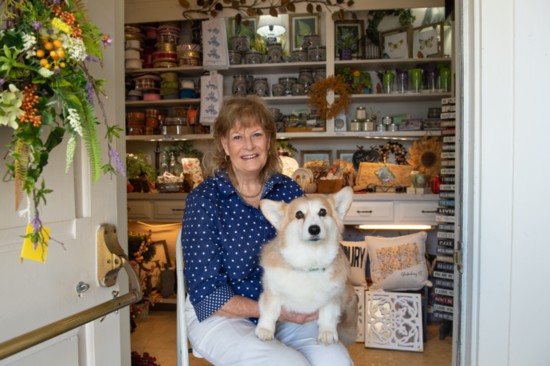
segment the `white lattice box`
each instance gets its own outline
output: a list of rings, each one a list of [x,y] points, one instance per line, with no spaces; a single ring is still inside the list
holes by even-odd
[[[377,292],[367,291],[365,295],[365,347],[419,352],[423,352],[423,330],[421,294],[375,291]]]
[[[358,298],[358,317],[357,322],[358,320],[357,328],[358,326],[356,342],[364,342],[365,340],[364,336],[365,326],[364,320],[365,316],[365,297],[366,287],[358,286],[354,286],[355,292]]]

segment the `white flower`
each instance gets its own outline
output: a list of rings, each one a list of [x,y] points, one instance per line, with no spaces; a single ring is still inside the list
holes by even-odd
[[[23,48],[24,51],[26,51],[32,48],[36,45],[36,39],[34,35],[30,34],[23,34],[22,38],[23,38],[24,43]]]
[[[9,91],[7,90],[3,91],[0,95],[0,125],[5,125],[10,127],[14,129],[18,129],[17,116],[23,113],[23,109],[20,109],[23,101],[23,93],[18,90],[14,84],[9,84]]]
[[[50,70],[44,67],[41,67],[38,71],[38,72],[42,77],[47,78],[51,77],[54,73]]]
[[[75,38],[71,37],[67,37],[67,50],[69,57],[77,61],[77,62],[81,62],[85,61],[87,56],[86,49],[86,48],[82,40],[80,39]]]
[[[72,108],[68,108],[69,115],[67,118],[69,122],[69,123],[75,132],[82,137],[82,126],[80,121],[80,117],[76,109]]]

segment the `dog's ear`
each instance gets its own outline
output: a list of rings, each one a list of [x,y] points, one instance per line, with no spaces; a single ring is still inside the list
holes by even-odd
[[[353,200],[353,189],[348,186],[340,190],[339,192],[332,194],[331,198],[333,199],[335,210],[336,210],[341,221],[343,221],[346,214],[350,207]]]
[[[286,204],[285,202],[273,201],[268,199],[264,199],[260,201],[260,208],[263,214],[274,227],[279,230],[283,220],[284,216],[285,208]]]

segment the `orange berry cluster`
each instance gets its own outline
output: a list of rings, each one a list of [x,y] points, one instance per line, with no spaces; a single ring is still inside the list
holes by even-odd
[[[20,122],[25,123],[32,123],[35,127],[39,127],[41,124],[41,116],[37,114],[38,111],[35,105],[39,103],[39,98],[36,94],[37,89],[38,89],[36,85],[30,84],[26,85],[23,91],[23,101],[21,107],[24,114],[18,115]]]
[[[82,31],[76,22],[76,19],[74,14],[70,12],[62,10],[61,6],[57,5],[54,5],[52,9],[56,15],[57,16],[62,19],[65,23],[71,27],[72,31],[72,36],[76,38],[81,38],[82,32]]]
[[[65,51],[63,47],[63,42],[59,39],[50,40],[47,38],[43,38],[43,49],[41,48],[36,51],[36,55],[40,60],[40,65],[46,68],[50,69],[52,68],[57,69],[66,67],[66,63],[60,60],[65,56]]]

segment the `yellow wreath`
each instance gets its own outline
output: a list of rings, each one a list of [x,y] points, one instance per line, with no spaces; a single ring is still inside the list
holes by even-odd
[[[315,108],[317,108],[320,116],[326,120],[333,118],[342,110],[347,110],[350,99],[349,86],[340,74],[327,77],[324,81],[315,82],[310,89],[308,93],[310,100],[310,105]],[[332,104],[328,106],[327,97],[328,90],[333,90],[337,96]]]

